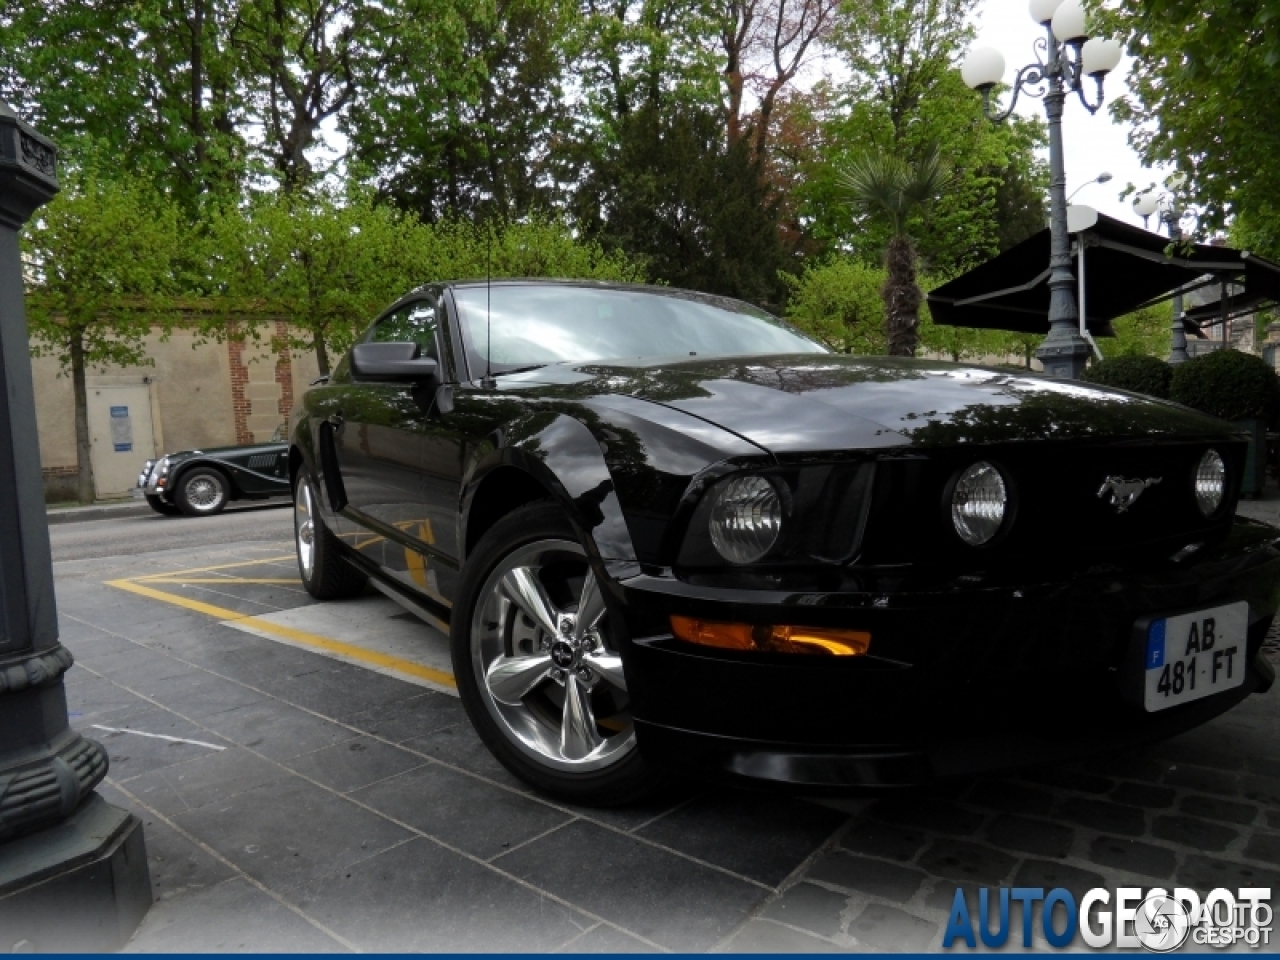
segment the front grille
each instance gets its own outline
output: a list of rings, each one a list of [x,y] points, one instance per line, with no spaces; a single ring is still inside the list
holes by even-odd
[[[1195,467],[1209,443],[1134,443],[1101,446],[1061,443],[930,451],[928,455],[881,460],[877,468],[875,498],[861,562],[876,564],[939,562],[979,567],[1031,560],[1073,562],[1165,547],[1222,530],[1232,515],[1243,469],[1244,444],[1214,443],[1228,466],[1227,506],[1218,517],[1206,519],[1195,504],[1192,482]],[[975,549],[961,543],[952,528],[946,494],[950,481],[961,470],[980,459],[996,463],[1011,482],[1010,510],[1013,514],[1003,533],[987,547]],[[1160,482],[1147,487],[1125,512],[1118,511],[1108,495],[1098,496],[1101,485],[1111,476],[1137,481],[1159,478]]]

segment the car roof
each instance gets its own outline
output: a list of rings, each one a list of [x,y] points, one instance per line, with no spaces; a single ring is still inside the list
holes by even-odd
[[[641,293],[700,302],[737,312],[754,311],[762,309],[746,302],[733,298],[675,287],[588,279],[530,278],[504,278],[498,279],[475,278],[427,283],[416,288],[397,300],[393,307],[433,290],[447,288],[482,288],[487,285],[491,287],[526,286],[578,287],[591,289]]]

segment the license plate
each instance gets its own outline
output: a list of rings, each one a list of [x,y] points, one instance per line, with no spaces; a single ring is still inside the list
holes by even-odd
[[[1147,711],[1158,711],[1238,686],[1244,682],[1248,616],[1247,601],[1153,621],[1149,624],[1146,644],[1144,705]]]

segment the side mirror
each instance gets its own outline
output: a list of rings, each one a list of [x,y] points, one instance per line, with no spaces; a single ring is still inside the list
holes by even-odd
[[[356,344],[351,351],[350,368],[353,379],[365,381],[422,381],[434,379],[439,368],[435,359],[421,356],[421,345],[410,342],[375,342]]]

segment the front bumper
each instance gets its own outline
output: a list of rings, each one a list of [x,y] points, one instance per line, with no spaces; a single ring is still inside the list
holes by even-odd
[[[165,496],[165,488],[169,474],[168,466],[163,459],[155,461],[149,460],[145,462],[139,476],[135,491],[135,496]]]
[[[847,577],[833,589],[794,581],[747,590],[724,579],[692,582],[669,575],[643,574],[616,582],[615,595],[628,635],[621,639],[639,747],[649,758],[704,775],[820,790],[915,785],[946,777],[1068,758],[1166,738],[1197,726],[1271,685],[1275,672],[1258,651],[1280,603],[1280,530],[1239,519],[1225,541],[1177,564],[1170,560],[1087,571],[1045,582],[996,582],[970,577],[922,590],[888,576]],[[1133,665],[1141,661],[1139,620],[1243,601],[1250,605],[1244,684],[1200,700],[1149,714],[1134,696]],[[871,631],[871,655],[853,658],[738,653],[693,646],[670,636],[670,614],[722,621],[801,624]]]

